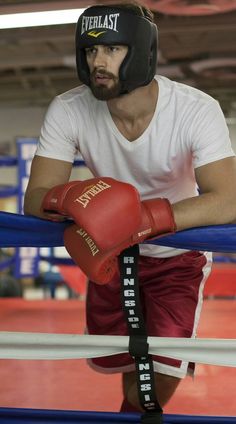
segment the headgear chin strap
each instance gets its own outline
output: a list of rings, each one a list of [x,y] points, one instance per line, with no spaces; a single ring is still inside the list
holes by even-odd
[[[145,17],[136,15],[127,9],[109,6],[93,6],[87,9],[79,18],[76,30],[76,56],[77,70],[79,78],[84,84],[90,86],[90,74],[86,58],[85,49],[94,45],[128,45],[128,52],[120,67],[119,73],[119,77],[121,85],[121,94],[127,93],[141,86],[144,86],[150,83],[155,75],[157,63],[157,41],[158,35],[157,26]]]

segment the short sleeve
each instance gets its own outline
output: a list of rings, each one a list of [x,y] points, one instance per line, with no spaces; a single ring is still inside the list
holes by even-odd
[[[41,129],[41,133],[36,151],[36,155],[42,156],[55,159],[64,160],[69,162],[73,162],[76,154],[77,154],[77,148],[76,137],[73,133],[73,127],[71,118],[68,110],[66,110],[66,104],[65,106],[58,96],[52,102],[49,107],[46,114],[43,125]]]
[[[227,125],[222,111],[217,101],[213,99],[203,106],[193,121],[191,131],[191,147],[193,158],[193,162],[194,168],[196,168],[211,162],[226,158],[226,157],[235,156],[235,154],[232,148]]]

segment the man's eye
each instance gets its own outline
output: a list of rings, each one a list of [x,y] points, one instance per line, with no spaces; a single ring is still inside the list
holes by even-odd
[[[118,47],[116,46],[110,46],[109,49],[110,51],[114,52],[118,50]]]
[[[86,50],[86,54],[89,54],[87,55],[92,54],[96,52],[96,49],[94,48],[87,48]]]

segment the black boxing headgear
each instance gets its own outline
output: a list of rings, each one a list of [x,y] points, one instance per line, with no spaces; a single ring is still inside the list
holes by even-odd
[[[121,94],[127,93],[138,87],[147,85],[151,82],[156,72],[157,60],[157,43],[158,35],[157,26],[146,17],[137,15],[127,9],[116,7],[108,6],[92,6],[85,10],[78,20],[76,31],[76,58],[77,70],[80,81],[89,86],[90,86],[90,72],[87,63],[85,49],[95,45],[124,45],[128,46],[128,52],[120,67],[119,73],[119,77],[121,85]]]

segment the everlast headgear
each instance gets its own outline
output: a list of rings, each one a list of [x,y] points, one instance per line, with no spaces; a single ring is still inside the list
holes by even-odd
[[[77,70],[79,78],[84,84],[90,86],[90,73],[87,63],[85,49],[95,45],[128,45],[128,52],[120,67],[119,73],[119,77],[121,85],[121,94],[127,93],[138,87],[149,84],[155,75],[157,63],[157,26],[144,16],[139,16],[124,8],[114,7],[110,6],[93,6],[87,9],[79,18],[76,30],[76,56]]]

